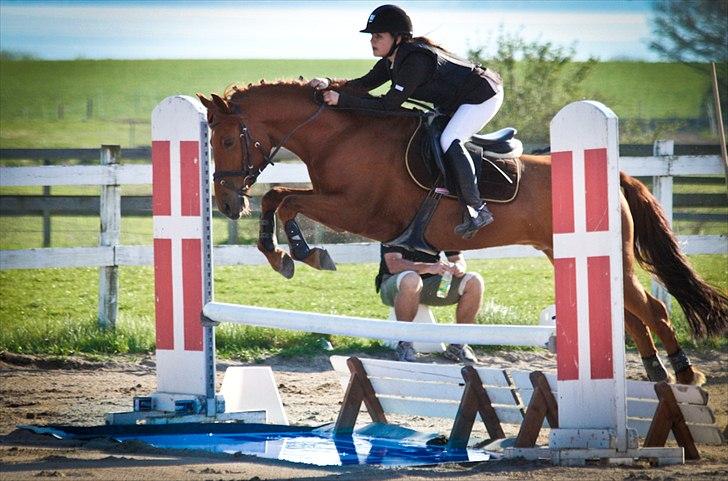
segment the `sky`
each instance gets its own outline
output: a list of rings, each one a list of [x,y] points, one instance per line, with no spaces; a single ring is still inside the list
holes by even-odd
[[[32,54],[45,59],[68,59],[229,58],[362,59],[371,58],[368,36],[359,32],[365,25],[368,14],[383,1],[140,1],[32,1],[0,0],[0,50]],[[401,1],[395,3],[405,9],[413,20],[415,35],[426,35],[457,54],[465,55],[470,48],[483,47],[486,53],[491,52],[500,28],[528,40],[549,41],[558,46],[575,47],[577,60],[592,56],[602,59],[659,60],[647,47],[650,35],[651,0],[483,0],[478,1]]]

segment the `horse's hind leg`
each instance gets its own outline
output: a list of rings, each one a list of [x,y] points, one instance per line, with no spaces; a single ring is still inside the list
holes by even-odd
[[[687,357],[680,347],[674,329],[669,320],[665,306],[658,300],[645,291],[634,273],[626,270],[624,282],[624,295],[625,309],[645,325],[643,329],[636,327],[635,320],[627,315],[628,327],[633,338],[643,359],[648,358],[657,354],[651,339],[647,340],[650,329],[661,340],[675,372],[677,383],[702,385],[705,381],[705,375],[699,370],[691,365]]]
[[[624,310],[625,322],[625,328],[628,333],[635,343],[639,352],[649,380],[653,382],[665,381],[674,382],[674,378],[668,374],[659,356],[651,334],[646,325],[636,316],[626,309]]]

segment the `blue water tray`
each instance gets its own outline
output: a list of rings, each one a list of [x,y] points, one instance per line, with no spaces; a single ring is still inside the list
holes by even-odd
[[[252,455],[256,457],[322,466],[355,465],[414,466],[458,462],[488,461],[489,454],[481,450],[447,450],[442,437],[431,433],[423,433],[391,424],[370,424],[357,430],[350,436],[333,436],[332,425],[308,427],[261,424],[226,423],[183,423],[166,425],[125,425],[81,427],[77,426],[22,426],[40,434],[50,434],[63,439],[76,439],[80,440],[104,437],[122,441],[140,441],[158,448],[203,450],[220,453]]]

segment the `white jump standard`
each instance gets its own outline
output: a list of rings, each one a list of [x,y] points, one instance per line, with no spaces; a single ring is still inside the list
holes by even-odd
[[[582,464],[591,459],[602,459],[613,463],[630,464],[637,458],[650,458],[661,463],[684,463],[683,448],[638,448],[636,431],[627,429],[627,404],[625,386],[624,298],[623,292],[618,135],[618,118],[610,109],[598,102],[580,101],[565,106],[551,121],[553,238],[556,301],[558,413],[559,427],[550,432],[549,452],[539,449],[510,449],[509,456],[550,457],[555,464]]]

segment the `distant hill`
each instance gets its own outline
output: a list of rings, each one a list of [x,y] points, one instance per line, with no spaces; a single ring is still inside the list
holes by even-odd
[[[149,144],[149,116],[154,106],[167,95],[222,92],[228,84],[305,77],[323,76],[350,78],[367,73],[374,61],[360,60],[156,60],[133,61],[101,60],[53,61],[0,59],[0,147],[95,147],[103,143],[117,143],[124,146]],[[649,122],[670,119],[705,119],[705,97],[711,93],[709,79],[688,66],[670,63],[604,62],[597,65],[584,83],[590,97],[608,104],[622,119],[644,119]]]

